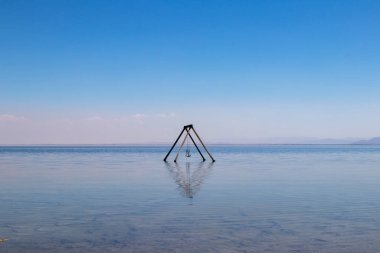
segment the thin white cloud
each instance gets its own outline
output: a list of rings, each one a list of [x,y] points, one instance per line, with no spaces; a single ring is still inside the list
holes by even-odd
[[[86,120],[91,121],[99,121],[103,120],[103,118],[99,116],[93,116],[86,118]]]
[[[163,113],[149,114],[137,113],[132,115],[132,118],[138,119],[147,118],[154,118],[152,117],[161,118],[168,118],[175,117],[176,115],[176,114],[172,112],[170,113]]]
[[[175,113],[159,113],[155,115],[156,117],[161,118],[171,118],[176,116]]]
[[[5,122],[23,121],[27,120],[27,118],[23,116],[18,116],[10,114],[0,114],[0,121]]]
[[[144,123],[146,121],[155,120],[172,118],[176,116],[174,113],[161,113],[151,114],[137,113],[132,115],[131,114],[131,118],[136,121],[140,123]]]
[[[137,114],[132,115],[132,118],[137,119],[142,119],[148,117],[148,115],[139,113],[135,113]]]

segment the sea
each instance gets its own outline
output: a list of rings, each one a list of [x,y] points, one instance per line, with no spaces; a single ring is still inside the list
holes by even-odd
[[[380,252],[380,146],[352,145],[212,145],[208,147],[215,160],[214,164],[204,151],[204,163],[194,147],[189,147],[190,157],[186,157],[184,149],[175,164],[175,149],[166,162],[162,161],[170,147],[165,145],[147,146],[109,146],[0,146],[0,252],[166,252],[367,252]]]

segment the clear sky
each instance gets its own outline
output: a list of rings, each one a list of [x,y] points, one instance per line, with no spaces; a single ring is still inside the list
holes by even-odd
[[[206,140],[212,142],[258,142],[269,139],[300,138],[367,138],[380,135],[380,0],[332,0],[207,1],[203,0],[111,1],[80,0],[38,1],[0,0],[0,144],[81,143],[136,143],[171,142],[184,124],[194,123]]]

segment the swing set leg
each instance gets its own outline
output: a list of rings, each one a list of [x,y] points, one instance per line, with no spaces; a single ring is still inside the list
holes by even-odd
[[[191,140],[196,148],[198,152],[201,156],[204,162],[206,159],[205,158],[198,147],[196,143],[192,137],[189,130],[187,128],[186,130],[189,134],[189,136]]]
[[[215,160],[210,153],[203,142],[200,137],[195,130],[193,126],[191,126],[191,127],[199,140],[206,151],[212,160],[212,162],[215,162]]]
[[[190,133],[188,131],[179,149],[175,159],[174,162],[177,162],[178,157],[182,148],[186,141]]]
[[[167,159],[170,154],[179,140],[185,130],[185,128],[184,128],[179,135],[174,143],[165,157],[163,161],[167,162],[166,161]]]

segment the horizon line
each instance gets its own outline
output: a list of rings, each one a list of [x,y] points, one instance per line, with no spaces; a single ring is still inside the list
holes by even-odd
[[[0,144],[0,147],[39,147],[48,146],[55,147],[53,146],[60,147],[65,147],[76,146],[80,147],[87,146],[116,146],[114,147],[121,146],[169,146],[173,143],[114,143],[112,144],[102,143],[93,144],[79,143],[76,144]],[[374,144],[362,143],[209,143],[205,145],[208,146],[255,146],[253,145],[261,146],[265,146],[288,145],[301,145],[320,146],[325,145],[323,146],[334,145],[345,145],[366,146],[380,145],[375,143]]]

